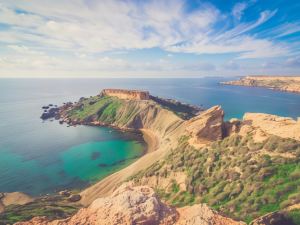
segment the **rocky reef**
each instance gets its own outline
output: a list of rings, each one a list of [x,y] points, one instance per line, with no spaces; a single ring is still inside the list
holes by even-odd
[[[259,87],[263,87],[276,90],[283,91],[298,93],[300,93],[300,77],[298,76],[248,76],[244,77],[239,80],[234,81],[222,82],[222,84],[229,85],[248,86]]]
[[[6,210],[4,209],[8,207],[11,205],[24,205],[33,201],[33,198],[23,193],[19,192],[12,192],[10,193],[0,193],[0,213],[4,212]]]

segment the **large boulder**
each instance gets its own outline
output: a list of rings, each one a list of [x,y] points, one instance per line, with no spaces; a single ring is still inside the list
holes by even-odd
[[[222,216],[204,204],[196,204],[196,205],[179,208],[178,211],[180,216],[179,219],[176,223],[176,225],[246,225],[246,223],[235,221],[229,218]]]
[[[195,205],[191,207],[186,207],[176,210],[175,208],[162,203],[155,193],[153,189],[146,186],[133,187],[131,183],[127,183],[118,188],[111,196],[97,199],[88,207],[80,210],[72,217],[62,220],[49,221],[44,217],[37,217],[27,222],[20,222],[15,225],[77,225],[85,224],[94,225],[180,225],[244,225],[244,223],[234,221],[234,220],[221,216],[215,211],[211,209],[207,206],[202,204]]]

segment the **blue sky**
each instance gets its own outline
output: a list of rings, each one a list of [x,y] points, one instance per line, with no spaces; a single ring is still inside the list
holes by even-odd
[[[131,1],[101,0],[33,0],[29,1],[19,0],[0,0],[0,77],[66,77],[70,76],[81,77],[190,77],[213,76],[237,76],[253,74],[288,75],[300,75],[300,1],[294,0],[253,0],[247,1],[213,0],[209,1],[197,0],[154,0],[150,1],[140,0]]]

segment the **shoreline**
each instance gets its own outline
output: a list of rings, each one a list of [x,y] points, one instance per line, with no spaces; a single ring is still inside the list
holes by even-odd
[[[271,87],[264,86],[252,85],[237,84],[233,84],[225,82],[220,82],[221,85],[232,86],[246,87],[250,87],[250,88],[252,87],[265,89],[272,90],[278,92],[288,93],[295,94],[299,95],[300,93],[300,91],[292,91],[284,89]]]
[[[159,140],[153,133],[153,132],[148,129],[140,129],[134,131],[140,131],[147,146],[147,148],[144,155],[143,155],[136,161],[124,168],[112,174],[84,189],[80,192],[81,198],[80,202],[83,206],[87,206],[92,203],[95,198],[109,196],[115,189],[118,185],[125,181],[131,176],[144,169],[148,167],[152,164],[153,160],[156,160],[163,156],[163,150],[159,150]],[[117,129],[123,130],[121,127]],[[124,129],[124,131],[128,131],[128,129]],[[92,198],[89,196],[93,196]]]
[[[239,78],[239,80],[236,80],[220,82],[221,85],[241,86],[250,87],[255,87],[268,89],[276,91],[291,93],[296,94],[300,94],[300,76],[246,76]]]
[[[158,149],[159,145],[159,141],[158,139],[150,130],[146,129],[140,129],[141,132],[143,136],[143,140],[144,140],[147,146],[146,150],[144,155],[145,155]]]

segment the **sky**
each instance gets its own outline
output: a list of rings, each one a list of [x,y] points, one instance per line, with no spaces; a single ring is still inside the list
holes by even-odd
[[[257,74],[272,75],[300,75],[300,0],[255,0],[243,1],[221,0],[74,0],[0,0],[0,77],[160,77],[191,77],[214,76],[240,76]]]

